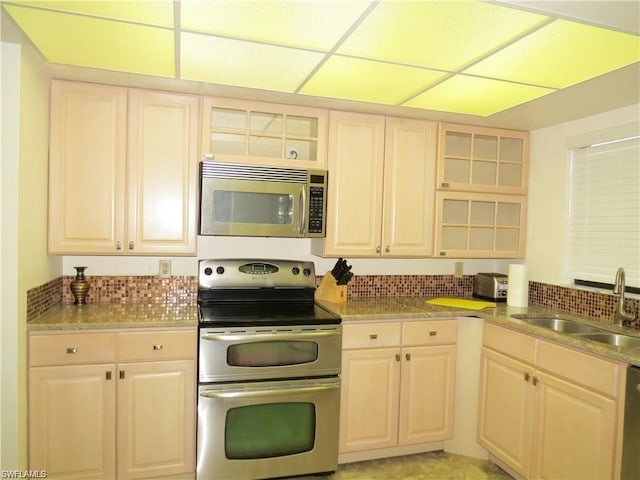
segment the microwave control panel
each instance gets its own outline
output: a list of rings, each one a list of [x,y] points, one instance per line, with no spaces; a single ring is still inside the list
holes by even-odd
[[[309,191],[309,216],[308,233],[323,233],[323,226],[324,198],[325,198],[323,186],[310,186]]]

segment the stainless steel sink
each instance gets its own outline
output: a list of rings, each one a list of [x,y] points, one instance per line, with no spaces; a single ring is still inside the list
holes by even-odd
[[[640,347],[640,338],[638,338],[626,335],[609,332],[601,332],[597,333],[590,333],[580,334],[579,337],[582,338],[610,345],[621,347]]]
[[[584,333],[601,332],[601,329],[588,325],[582,324],[558,315],[541,315],[537,316],[524,314],[513,314],[512,317],[524,321],[529,324],[551,329],[555,331],[569,334]]]

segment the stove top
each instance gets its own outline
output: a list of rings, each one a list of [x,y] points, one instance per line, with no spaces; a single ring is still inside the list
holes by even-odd
[[[286,260],[220,259],[210,259],[199,261],[199,278],[198,293],[199,321],[201,326],[254,326],[334,324],[342,323],[340,318],[314,302],[315,285],[315,270],[313,262]]]

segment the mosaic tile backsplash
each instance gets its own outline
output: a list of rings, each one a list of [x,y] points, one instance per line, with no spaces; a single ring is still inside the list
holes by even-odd
[[[167,279],[163,279],[156,276],[88,276],[91,287],[87,297],[87,303],[114,304],[164,304],[168,305],[187,304],[195,305],[197,298],[197,276],[173,276]],[[348,298],[383,296],[440,296],[467,297],[472,295],[474,275],[466,275],[458,278],[451,275],[355,275],[348,286]],[[605,322],[611,322],[616,306],[617,297],[610,294],[534,282],[529,282],[529,302],[573,314],[599,319]],[[73,304],[73,297],[68,286],[74,276],[64,276],[27,291],[27,321],[32,320],[53,306],[60,303]],[[640,300],[636,298],[627,298],[625,303],[626,309],[638,313],[640,309]],[[640,329],[640,319],[636,319],[634,327]],[[316,277],[316,286],[320,283],[322,277]]]

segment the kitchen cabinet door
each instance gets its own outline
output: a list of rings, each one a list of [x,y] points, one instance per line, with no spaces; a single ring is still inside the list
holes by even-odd
[[[381,248],[383,256],[395,256],[420,257],[431,256],[433,249],[433,228],[435,196],[435,161],[437,126],[435,122],[395,118],[389,117],[386,122],[385,158],[384,163],[384,192]]]
[[[354,350],[344,351],[342,355],[342,375],[339,444],[339,452],[344,453],[397,446],[400,375],[400,348],[385,348],[380,349]]]
[[[34,470],[46,470],[49,479],[94,479],[113,480],[115,476],[115,439],[116,433],[115,364],[95,365],[74,365],[31,368],[29,372],[29,469]]]
[[[195,360],[177,360],[175,361],[143,362],[127,364],[119,364],[118,387],[118,480],[158,477],[193,472],[195,468]]]
[[[451,438],[453,431],[453,418],[456,346],[452,345],[404,348],[402,354],[402,366],[398,444],[403,445],[440,441]]]
[[[82,254],[106,252],[116,253],[124,240],[125,196],[127,89],[118,87],[52,80],[51,86],[49,181],[49,220],[48,249],[50,254]]]
[[[199,98],[194,96],[136,90],[131,90],[129,94],[128,186],[127,236],[125,243],[127,253],[158,255],[191,255],[196,253],[197,195],[198,168],[197,145],[197,134]]]
[[[385,118],[381,116],[331,111],[329,123],[329,151],[328,166],[329,172],[326,239],[312,241],[315,254],[330,256],[377,256],[381,252],[380,237],[382,218],[382,198],[384,158]]]
[[[529,381],[533,373],[533,367],[529,365],[483,347],[482,354],[479,405],[478,443],[488,450],[507,466],[527,479],[530,473],[533,419],[533,398],[532,385]]]
[[[536,390],[537,430],[533,449],[535,457],[531,478],[548,479],[607,479],[614,478],[614,446],[616,442],[616,401],[605,396],[545,373],[539,372],[535,374],[538,380]]]

